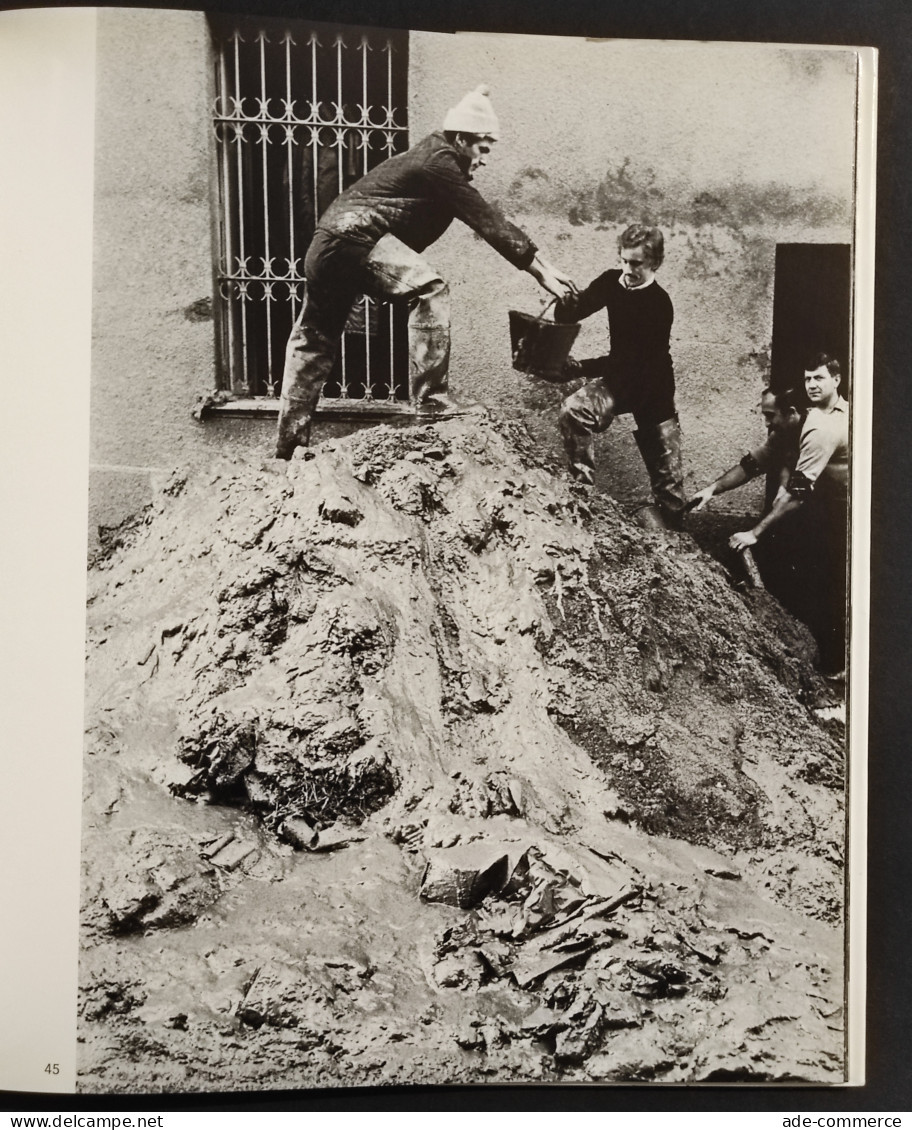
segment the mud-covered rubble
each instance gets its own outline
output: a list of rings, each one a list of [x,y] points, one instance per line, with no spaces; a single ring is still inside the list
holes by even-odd
[[[481,413],[427,427],[371,429],[285,464],[238,457],[193,478],[176,477],[151,509],[89,573],[81,1081],[86,1090],[273,1086],[490,1079],[836,1079],[841,1077],[842,743],[812,712],[824,689],[811,668],[806,635],[766,595],[743,591],[685,535],[652,534],[632,526],[609,499],[580,492],[539,462],[524,431]]]
[[[810,1011],[793,999],[793,987],[804,983],[807,976],[793,969],[788,943],[775,926],[761,920],[714,918],[711,890],[697,903],[692,889],[680,884],[654,886],[646,876],[617,857],[530,848],[510,866],[510,855],[480,843],[476,856],[486,847],[485,886],[497,885],[475,902],[473,912],[438,936],[432,974],[436,984],[476,995],[486,987],[506,983],[525,991],[522,1018],[474,1019],[457,1040],[461,1047],[485,1051],[492,1045],[529,1042],[559,1070],[582,1064],[599,1049],[599,1063],[610,1078],[714,1081],[728,1076],[758,1080],[800,1079],[838,1028],[840,1002],[827,986],[829,969],[815,967],[809,979],[815,990]],[[429,863],[420,894],[427,899],[453,900],[441,878],[447,865],[439,859]],[[772,1050],[783,1026],[800,1030],[786,1058]],[[673,1034],[667,1059],[656,1063],[653,1043],[659,1032]],[[704,868],[706,875],[738,876],[715,863]],[[766,981],[757,985],[751,970],[757,963],[766,966]],[[466,859],[460,854],[451,866],[454,874],[466,874]],[[715,1024],[727,1033],[722,1040],[709,1037]],[[841,1055],[833,1050],[831,1066],[838,1069]],[[753,987],[749,995],[743,992],[745,975]],[[597,1068],[588,1063],[587,1074],[597,1078]]]

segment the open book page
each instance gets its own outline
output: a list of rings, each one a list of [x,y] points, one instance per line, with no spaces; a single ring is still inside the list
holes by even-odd
[[[76,213],[46,255],[85,262],[87,204],[94,204],[93,286],[75,305],[64,370],[87,370],[92,325],[91,393],[74,379],[57,394],[51,453],[22,428],[23,451],[42,449],[42,524],[21,559],[51,626],[19,631],[22,789],[13,817],[33,890],[61,889],[54,901],[17,892],[31,922],[10,961],[22,969],[12,1086],[108,1094],[454,1083],[859,1083],[863,1078],[864,807],[876,54],[864,48],[431,33],[158,10],[3,14],[24,46],[59,24],[68,67],[56,74],[95,128],[61,132]],[[65,815],[46,823],[33,797],[50,782]]]

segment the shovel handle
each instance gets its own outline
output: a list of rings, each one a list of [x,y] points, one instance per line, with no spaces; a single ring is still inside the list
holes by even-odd
[[[739,553],[748,582],[751,588],[763,590],[765,588],[752,553],[750,547],[744,547]]]

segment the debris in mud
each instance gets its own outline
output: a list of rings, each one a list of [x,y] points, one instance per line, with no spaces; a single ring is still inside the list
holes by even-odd
[[[258,854],[258,845],[254,842],[246,842],[232,837],[229,842],[219,847],[215,852],[208,854],[208,858],[217,866],[228,871],[233,871]]]
[[[685,535],[670,540],[630,525],[609,498],[582,497],[539,463],[526,433],[476,411],[471,421],[365,431],[282,465],[242,457],[177,481],[96,563],[90,574],[81,1086],[87,1090],[278,1086],[496,1080],[841,1079],[842,745],[814,712],[822,685],[794,648],[787,615],[768,601],[762,614]],[[112,1066],[110,1048],[131,1049]]]
[[[178,828],[160,829],[138,828],[118,835],[106,836],[103,856],[96,861],[88,880],[92,892],[91,902],[84,912],[84,923],[114,933],[124,933],[151,928],[164,929],[192,921],[220,895],[221,887],[214,868],[201,858],[196,841]],[[117,860],[117,867],[110,866],[110,857]]]
[[[317,841],[318,833],[314,826],[303,817],[291,817],[284,820],[278,828],[279,835],[297,849],[311,849]]]
[[[495,843],[482,841],[459,847],[453,847],[429,853],[426,869],[421,883],[420,896],[427,901],[436,901],[462,908],[475,907],[490,891],[499,891],[505,884],[511,872],[508,854]]]
[[[591,893],[593,878],[584,861],[577,875],[548,866],[546,850],[532,850],[533,866],[518,867],[499,894],[491,893],[466,919],[442,932],[436,946],[434,973],[440,988],[480,993],[495,983],[512,983],[525,992],[525,1014],[520,1021],[500,1024],[500,1042],[518,1041],[531,1035],[546,1045],[559,1068],[582,1063],[599,1048],[602,1055],[626,1043],[617,1035],[623,1030],[638,1030],[633,1046],[640,1045],[639,1030],[657,1021],[661,1030],[674,1029],[679,1048],[675,1056],[648,1069],[650,1078],[682,1079],[681,1046],[687,1049],[685,1068],[694,1049],[701,1047],[707,1074],[697,1071],[692,1078],[708,1078],[720,1069],[721,1050],[705,1039],[708,1027],[717,1022],[744,1032],[741,1051],[771,1030],[799,1021],[795,1010],[781,1011],[788,994],[780,987],[791,971],[785,954],[755,987],[751,1007],[732,1014],[727,998],[742,978],[744,966],[758,957],[749,934],[726,940],[707,926],[702,906],[660,889],[629,885],[612,899]],[[813,1032],[802,1021],[803,1042],[810,1049],[822,1038],[824,1010],[817,1009]],[[455,1036],[461,1047],[486,1048],[478,1033]]]

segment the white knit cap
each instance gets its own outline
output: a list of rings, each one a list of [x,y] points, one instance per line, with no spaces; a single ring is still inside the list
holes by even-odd
[[[459,103],[448,111],[443,124],[444,131],[450,131],[489,136],[496,141],[499,135],[499,124],[489,98],[489,88],[485,85],[479,85],[476,89],[465,95]]]

